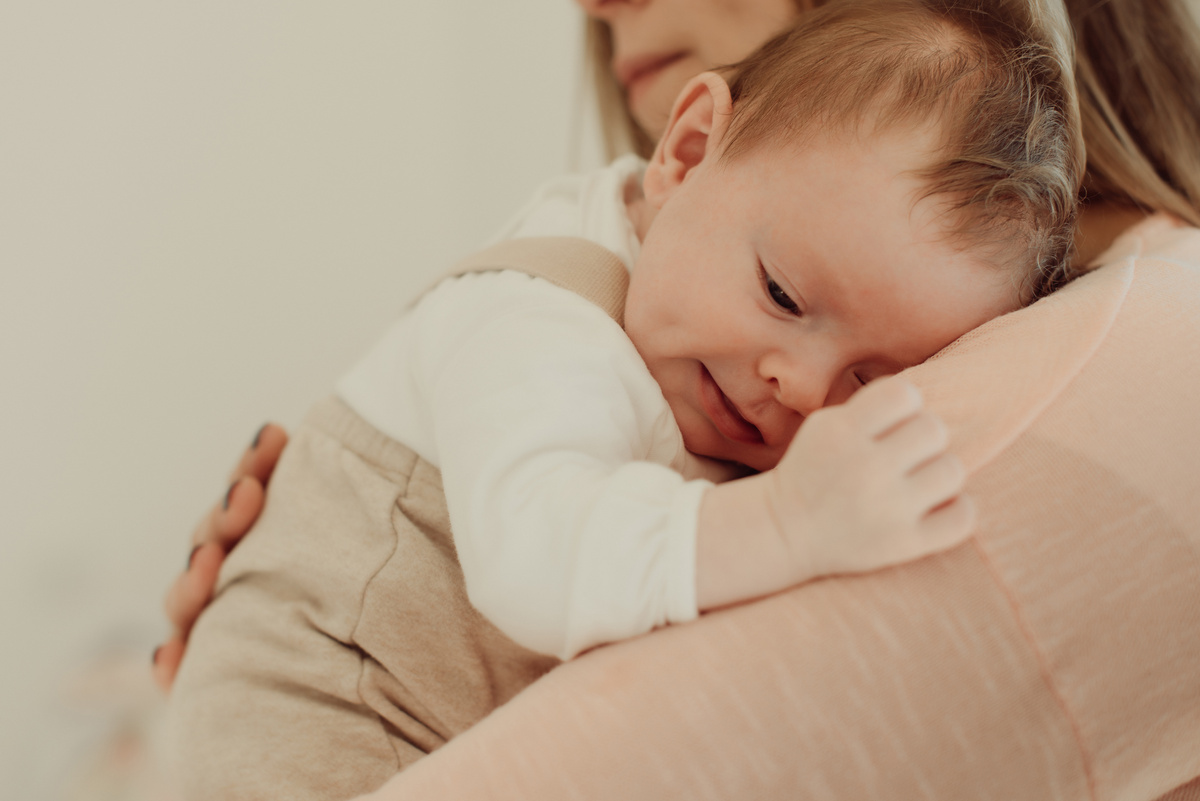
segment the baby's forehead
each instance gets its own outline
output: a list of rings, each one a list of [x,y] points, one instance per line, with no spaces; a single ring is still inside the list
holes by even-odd
[[[823,195],[829,200],[843,202],[852,196],[862,210],[886,204],[894,211],[910,215],[914,224],[926,226],[945,208],[953,204],[954,198],[938,186],[933,176],[945,155],[943,126],[937,122],[882,126],[868,120],[857,127],[840,130],[814,130],[801,136],[772,138],[755,144],[752,148],[729,156],[721,155],[708,190],[719,198],[723,193],[741,192],[773,199],[809,196],[814,203],[820,203]],[[786,206],[766,205],[763,212],[787,214]]]
[[[743,147],[721,150],[718,155],[719,160],[732,162],[750,156],[783,162],[800,159],[810,159],[815,152],[842,161],[852,161],[859,157],[880,157],[892,162],[898,170],[930,170],[955,149],[953,140],[958,121],[933,114],[900,117],[884,113],[886,109],[869,106],[858,113],[838,116],[823,121],[811,120],[802,126],[787,125],[769,126],[762,137]]]
[[[940,189],[930,175],[937,130],[908,128],[880,132],[870,139],[818,137],[803,145],[763,145],[730,160],[715,176],[709,188],[712,203],[725,203],[731,214],[745,214],[720,235],[741,236],[767,264],[795,274],[797,285],[817,267],[832,292],[853,293],[874,290],[905,294],[925,281],[944,282],[945,276],[936,271],[911,271],[901,266],[914,259],[988,267],[984,276],[989,282],[1013,283],[1012,271],[994,269],[992,255],[977,248],[973,239],[962,234],[956,197]],[[866,273],[858,268],[873,265]]]
[[[1020,273],[1032,299],[1063,283],[1058,276],[1071,273],[1069,253],[1084,162],[1069,54],[1045,19],[1035,19],[1026,4],[937,4],[827,4],[730,71],[731,116],[722,154],[730,163],[763,148],[786,160],[788,147],[801,153],[827,149],[833,139],[871,143],[885,130],[893,141],[924,142],[924,158],[901,165],[915,175],[906,207],[918,216],[924,206],[932,208],[946,240],[967,245],[1007,273]],[[868,202],[870,190],[858,187],[861,202]]]

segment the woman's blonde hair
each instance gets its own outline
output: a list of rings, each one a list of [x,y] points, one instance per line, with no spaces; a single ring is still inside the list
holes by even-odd
[[[626,103],[624,90],[612,72],[613,48],[611,31],[607,23],[590,16],[586,21],[585,36],[585,77],[591,87],[597,108],[606,160],[611,161],[621,155],[632,152],[649,159],[656,141],[638,125],[632,116]]]
[[[1200,84],[1200,31],[1184,0],[1065,0],[1076,42],[1076,76],[1087,161],[1084,202],[1110,201],[1151,210],[1171,212],[1195,225],[1200,225]],[[590,78],[594,88],[608,157],[632,151],[649,158],[655,142],[634,122],[624,101],[622,90],[611,73],[612,39],[607,24],[589,18],[586,34]],[[826,0],[803,3],[798,0],[797,8],[824,4]]]
[[[1172,212],[1194,225],[1200,225],[1200,30],[1183,0],[1065,0],[1076,36],[1077,79],[1088,159],[1084,202],[1106,200],[1146,209]]]

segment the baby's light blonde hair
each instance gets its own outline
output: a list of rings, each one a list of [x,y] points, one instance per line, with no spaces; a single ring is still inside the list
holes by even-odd
[[[1028,3],[999,0],[855,0],[831,3],[802,17],[796,24],[726,71],[733,100],[733,114],[721,158],[731,159],[764,143],[798,145],[815,136],[844,136],[935,124],[940,136],[939,148],[919,175],[926,188],[923,197],[934,198],[946,214],[947,230],[964,248],[1019,277],[1021,298],[1027,302],[1048,293],[1070,277],[1069,259],[1084,159],[1072,73],[1071,45],[1061,4],[1058,16],[1037,17]]]

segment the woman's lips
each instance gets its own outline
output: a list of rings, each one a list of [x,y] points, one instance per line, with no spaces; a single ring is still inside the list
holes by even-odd
[[[747,421],[716,383],[706,367],[700,365],[700,386],[699,399],[704,412],[722,436],[732,441],[754,444],[763,444],[764,440],[759,429]]]
[[[684,57],[684,51],[665,54],[654,54],[630,58],[623,58],[616,61],[613,66],[613,71],[617,79],[625,89],[630,102],[645,92],[652,80],[664,69]]]

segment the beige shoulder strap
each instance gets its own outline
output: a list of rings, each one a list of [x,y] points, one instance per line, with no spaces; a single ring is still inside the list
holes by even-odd
[[[622,326],[629,273],[621,260],[609,250],[588,240],[572,237],[538,237],[506,240],[468,257],[450,269],[444,277],[456,277],[470,273],[509,269],[526,273],[578,294],[601,308]]]

